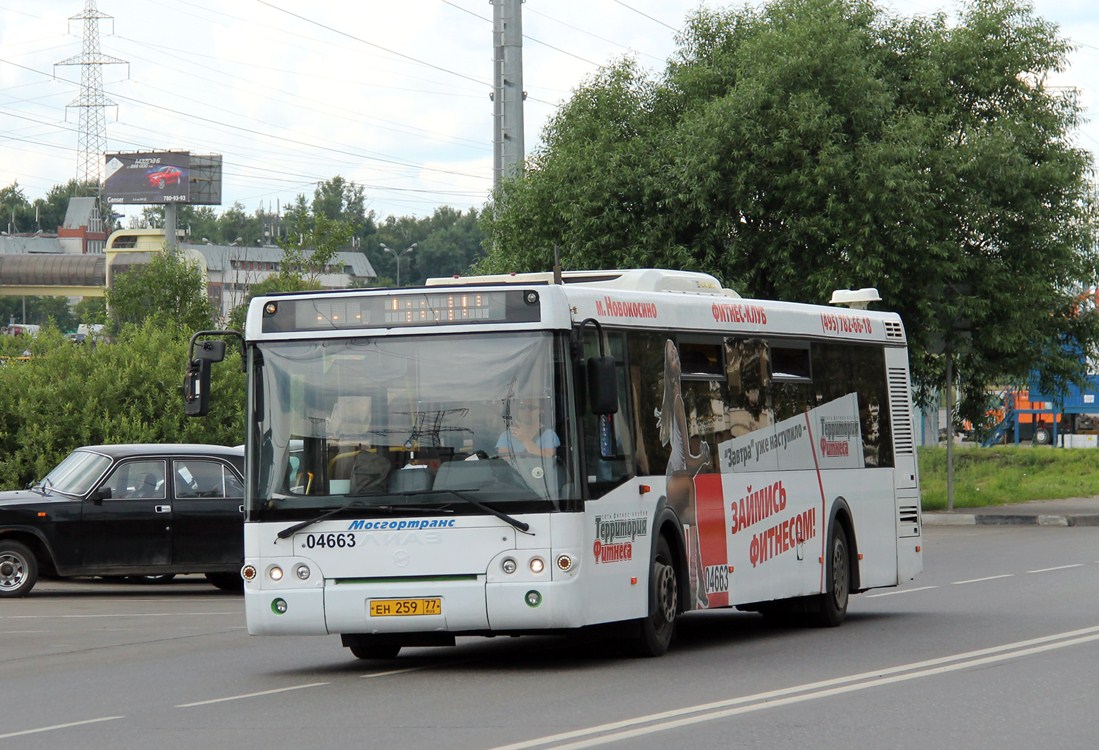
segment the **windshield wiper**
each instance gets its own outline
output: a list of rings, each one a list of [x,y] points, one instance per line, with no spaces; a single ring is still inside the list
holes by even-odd
[[[438,512],[445,513],[453,513],[453,511],[443,505],[433,506],[405,505],[406,504],[394,505],[387,504],[383,505],[368,506],[371,511],[383,511],[387,512],[402,511],[413,511],[427,513],[434,513]],[[414,493],[418,495],[423,493]]]
[[[511,516],[504,512],[470,497],[468,493],[477,491],[475,488],[461,490],[447,489],[416,493],[420,495],[444,494],[450,494],[484,511],[489,513],[511,525],[520,531],[525,533],[529,533],[530,525]]]
[[[306,520],[284,529],[277,534],[278,539],[285,539],[297,532],[312,525],[329,518],[341,512],[357,506],[362,507],[363,503],[361,499],[356,499],[343,505],[329,510],[311,519]]]

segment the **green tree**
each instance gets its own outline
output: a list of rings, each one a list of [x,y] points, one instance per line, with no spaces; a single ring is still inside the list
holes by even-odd
[[[300,275],[309,282],[314,282],[332,263],[339,251],[347,246],[354,233],[354,226],[349,222],[329,218],[323,215],[316,215],[291,227],[290,235],[279,243],[285,252],[280,268],[280,275]]]
[[[492,250],[478,270],[546,270],[558,245],[565,267],[671,266],[711,271],[746,295],[822,303],[833,288],[878,286],[886,307],[901,312],[909,336],[916,380],[927,389],[942,384],[943,346],[958,354],[957,370],[965,376],[964,415],[981,416],[987,383],[1024,380],[1036,369],[1051,390],[1083,372],[1085,355],[1095,355],[1099,328],[1094,312],[1080,311],[1074,295],[1095,283],[1099,257],[1090,158],[1069,136],[1083,114],[1073,93],[1045,86],[1047,73],[1065,67],[1070,44],[1026,4],[1015,0],[972,0],[954,24],[944,16],[899,18],[864,0],[777,0],[761,7],[697,11],[688,21],[676,56],[659,79],[648,78],[630,59],[614,63],[580,88],[551,121],[524,177],[507,182],[495,194],[482,222]]]
[[[108,321],[107,316],[106,301],[105,297],[85,297],[73,307],[73,315],[77,323],[105,325]]]
[[[312,208],[314,216],[324,216],[332,220],[340,220],[359,225],[366,225],[365,198],[364,189],[353,182],[348,182],[338,175],[321,183],[315,188]]]
[[[64,297],[31,296],[27,297],[14,297],[0,296],[0,325],[6,325],[11,322],[44,325],[51,321],[64,332],[74,330],[77,322]]]
[[[34,231],[33,225],[33,210],[25,194],[16,181],[9,186],[0,189],[0,224],[7,233],[12,234],[30,231]]]
[[[243,205],[237,202],[221,214],[219,222],[219,237],[221,244],[231,244],[255,246],[259,242],[263,242],[263,229],[259,220],[255,215],[250,216],[245,213]],[[210,237],[212,242],[216,238]]]
[[[141,324],[149,319],[164,327],[176,327],[186,331],[208,329],[212,324],[214,310],[205,292],[203,272],[196,261],[186,259],[181,252],[165,250],[154,254],[149,263],[137,266],[113,278],[107,292],[108,328],[112,335],[118,333],[125,324]]]
[[[58,228],[62,226],[68,208],[69,200],[74,197],[91,197],[97,195],[99,188],[97,183],[83,182],[73,179],[62,185],[56,185],[48,191],[44,200],[40,199],[33,202],[38,208],[38,227],[44,232],[56,232]],[[103,217],[108,234],[113,223],[109,219],[109,208],[104,204],[99,207],[105,213]]]
[[[177,209],[177,231],[183,232],[187,242],[199,243],[207,241],[212,244],[223,242],[222,226],[223,220],[211,206],[179,205]],[[161,205],[143,207],[141,214],[143,223],[152,228],[164,227],[165,215],[165,207]],[[236,232],[248,222],[235,213],[230,215],[235,223],[233,227],[226,227],[225,233]],[[239,235],[234,234],[230,242]],[[234,204],[235,210],[240,204]]]
[[[380,248],[382,244],[401,254],[401,279],[404,286],[422,283],[426,278],[468,273],[473,263],[484,256],[483,239],[478,212],[474,210],[464,213],[446,205],[436,209],[430,217],[387,217],[370,243],[364,246],[379,277],[385,283],[392,283],[396,277],[396,258]],[[403,254],[414,242],[416,247],[413,253]]]

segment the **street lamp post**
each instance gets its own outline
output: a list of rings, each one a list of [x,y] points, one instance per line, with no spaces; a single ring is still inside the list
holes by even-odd
[[[383,243],[379,243],[381,248],[386,252],[390,254],[395,258],[396,264],[396,283],[397,287],[401,286],[400,276],[401,258],[405,255],[410,255],[416,248],[419,243],[413,243],[407,248],[400,252],[393,250]]]

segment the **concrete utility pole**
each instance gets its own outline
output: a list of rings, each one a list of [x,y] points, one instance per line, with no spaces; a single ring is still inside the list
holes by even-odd
[[[503,178],[522,174],[525,160],[523,102],[525,95],[523,88],[521,0],[491,0],[494,8],[494,89],[492,97],[494,108],[494,187],[498,187]]]

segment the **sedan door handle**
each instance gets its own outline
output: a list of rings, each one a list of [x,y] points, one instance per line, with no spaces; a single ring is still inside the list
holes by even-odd
[[[156,513],[170,513],[172,509],[172,505],[155,505],[154,509]]]

